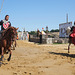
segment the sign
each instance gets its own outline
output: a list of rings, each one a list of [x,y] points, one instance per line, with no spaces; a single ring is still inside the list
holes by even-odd
[[[69,37],[68,33],[67,35],[66,32],[66,31],[68,27],[72,27],[72,22],[67,22],[69,23],[65,23],[59,24],[59,37],[64,37],[62,38]]]

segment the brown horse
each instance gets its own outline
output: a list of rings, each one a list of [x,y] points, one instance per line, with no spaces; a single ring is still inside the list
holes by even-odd
[[[74,44],[75,46],[75,37],[69,37],[69,42],[68,49],[68,53],[70,53],[70,50],[69,52],[71,44]]]
[[[7,51],[11,52],[10,53],[8,60],[9,61],[10,61],[12,53],[11,48],[12,40],[14,40],[16,33],[16,32],[18,28],[12,27],[11,27],[7,28],[7,29],[3,31],[1,40],[0,41],[0,47],[1,57],[1,61],[3,61],[4,55],[5,52]]]

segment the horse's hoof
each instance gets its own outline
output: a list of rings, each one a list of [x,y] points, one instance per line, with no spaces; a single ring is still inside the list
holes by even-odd
[[[6,52],[7,55],[9,52]]]
[[[9,57],[7,60],[10,61]]]
[[[1,61],[0,64],[0,68],[2,64],[2,63]]]

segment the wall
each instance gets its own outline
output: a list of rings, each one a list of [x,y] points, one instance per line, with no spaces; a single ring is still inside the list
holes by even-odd
[[[46,38],[44,35],[42,39],[42,44],[49,44],[58,43],[62,43],[60,44],[64,43],[68,43],[69,39],[67,38]],[[29,41],[32,42],[39,43],[40,42],[40,38],[38,37],[39,38],[35,37],[34,38],[31,34],[30,39]]]

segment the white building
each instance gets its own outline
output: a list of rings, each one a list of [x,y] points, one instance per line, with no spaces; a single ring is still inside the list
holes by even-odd
[[[29,36],[28,32],[18,32],[19,41],[20,40],[28,40],[29,38],[28,34]]]

